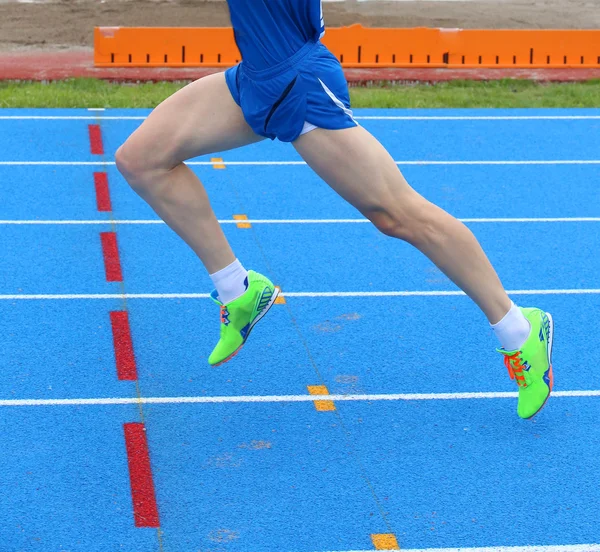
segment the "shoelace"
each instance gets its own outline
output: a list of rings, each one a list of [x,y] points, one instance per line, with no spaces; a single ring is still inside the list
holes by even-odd
[[[507,368],[511,379],[516,380],[518,386],[523,387],[528,387],[523,373],[524,367],[522,363],[521,353],[522,352],[518,351],[510,355],[505,356],[504,361],[505,365]]]
[[[221,323],[224,324],[228,323],[228,318],[227,320],[228,313],[227,309],[225,305],[221,305],[220,309]]]

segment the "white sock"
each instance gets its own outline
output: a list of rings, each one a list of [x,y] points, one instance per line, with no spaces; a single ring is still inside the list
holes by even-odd
[[[511,301],[511,307],[507,314],[496,324],[490,324],[501,345],[507,351],[512,351],[519,350],[526,341],[530,334],[531,326],[529,322],[518,307]]]
[[[217,291],[220,300],[223,304],[227,304],[241,296],[247,289],[247,279],[248,273],[237,258],[234,262],[210,276]]]

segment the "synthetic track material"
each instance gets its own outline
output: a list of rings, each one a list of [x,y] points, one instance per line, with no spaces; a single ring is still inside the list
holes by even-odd
[[[422,256],[406,245],[380,235],[309,170],[290,147],[267,141],[244,150],[216,153],[226,167],[218,171],[207,157],[191,167],[202,179],[225,233],[244,264],[270,276],[282,288],[287,304],[274,306],[235,360],[220,368],[207,367],[206,358],[218,337],[218,310],[207,298],[210,284],[197,259],[134,193],[111,164],[116,149],[147,115],[148,110],[5,110],[0,116],[0,162],[1,191],[0,347],[0,425],[3,429],[0,478],[3,547],[8,550],[173,551],[226,549],[231,552],[344,552],[373,550],[373,535],[393,535],[403,551],[488,552],[599,552],[600,543],[597,434],[600,411],[600,357],[590,338],[599,332],[600,274],[597,259],[597,223],[600,219],[599,110],[481,110],[357,111],[363,125],[384,143],[394,158],[411,162],[400,168],[417,191],[467,222],[483,244],[508,289],[523,306],[538,305],[553,313],[559,327],[555,349],[556,391],[540,415],[528,423],[516,417],[516,388],[507,376],[486,323],[476,307]],[[124,282],[107,282],[99,232],[116,231]],[[110,185],[111,211],[99,211],[94,172],[103,170]],[[100,124],[105,154],[99,161],[91,152],[87,124]],[[136,381],[119,379],[115,358],[135,359]],[[113,326],[109,314],[126,312],[130,328]],[[154,494],[157,509],[144,514],[143,498]],[[94,162],[90,165],[24,164],[43,161]],[[314,401],[333,401],[336,410],[317,411]],[[130,466],[128,447],[141,452],[142,461]],[[239,228],[233,214],[244,213],[251,228]],[[125,425],[135,424],[138,441],[125,437]],[[328,395],[309,395],[307,388],[327,388]],[[537,523],[520,524],[521,513]]]

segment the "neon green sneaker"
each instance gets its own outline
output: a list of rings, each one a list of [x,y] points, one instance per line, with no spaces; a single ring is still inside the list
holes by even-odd
[[[541,410],[547,401],[553,388],[553,373],[551,359],[554,329],[551,315],[537,308],[521,308],[522,312],[531,324],[530,336],[520,350],[514,351],[497,350],[502,354],[511,379],[515,380],[519,388],[519,392],[517,414],[524,419],[530,419]]]
[[[244,294],[226,305],[222,304],[219,300],[216,290],[211,293],[211,297],[221,308],[221,320],[220,339],[210,356],[208,360],[209,364],[216,366],[223,364],[236,355],[245,343],[254,325],[264,316],[274,303],[281,289],[274,286],[265,276],[250,270],[248,274],[248,288]]]

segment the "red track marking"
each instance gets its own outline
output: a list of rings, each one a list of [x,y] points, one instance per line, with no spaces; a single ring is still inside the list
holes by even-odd
[[[137,380],[137,370],[131,335],[128,313],[127,311],[112,311],[110,315],[118,379],[133,381]]]
[[[112,208],[109,188],[107,174],[103,172],[95,172],[94,177],[95,186],[97,205],[98,212],[111,212]]]
[[[117,242],[116,233],[112,232],[104,232],[100,233],[104,260],[106,277],[108,282],[119,282],[123,281],[122,271],[121,266]]]
[[[146,436],[144,424],[140,423],[125,423],[124,430],[127,453],[135,523],[135,527],[159,527],[159,519]]]
[[[91,154],[104,155],[104,150],[101,129],[98,124],[89,124],[88,127],[90,144]]]

